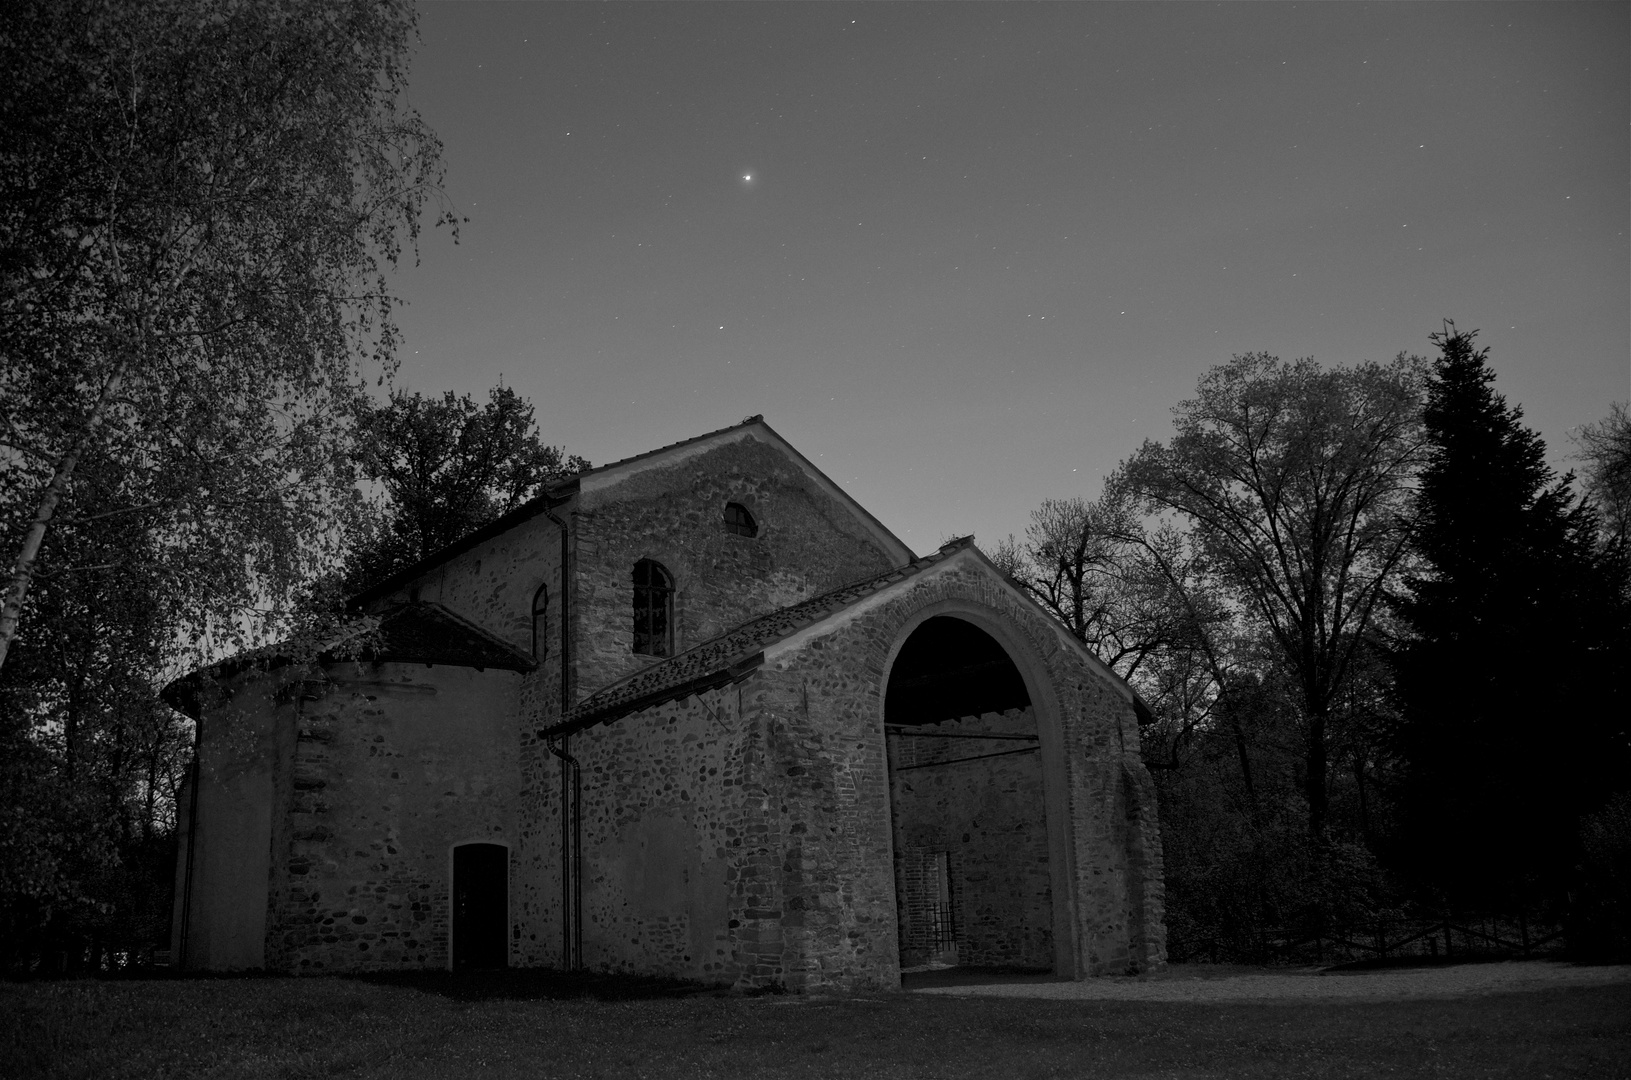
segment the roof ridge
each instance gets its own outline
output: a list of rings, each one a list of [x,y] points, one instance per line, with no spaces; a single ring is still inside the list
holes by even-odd
[[[746,417],[738,423],[681,440],[621,459],[610,461],[574,474],[550,486],[552,491],[569,485],[583,478],[620,466],[710,438],[757,423],[764,424],[763,414],[755,414]]]

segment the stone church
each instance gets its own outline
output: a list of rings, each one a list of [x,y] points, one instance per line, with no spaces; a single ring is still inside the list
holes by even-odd
[[[380,623],[363,653],[296,661],[270,649],[177,681],[166,694],[199,721],[199,768],[181,799],[173,958],[193,970],[265,969],[301,973],[510,966],[573,967],[679,977],[744,988],[854,990],[898,987],[902,968],[932,962],[1031,968],[1076,978],[1156,969],[1165,962],[1160,844],[1152,785],[1140,759],[1136,695],[964,538],[920,558],[759,418],[585,472],[355,598]]]

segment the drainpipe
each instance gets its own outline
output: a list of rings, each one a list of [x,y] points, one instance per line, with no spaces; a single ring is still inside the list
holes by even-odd
[[[185,970],[188,958],[195,857],[195,839],[198,828],[198,808],[201,774],[202,708],[199,708],[199,715],[195,721],[195,742],[189,798],[189,814],[179,947],[179,956],[173,959],[172,965],[175,970]]]
[[[569,736],[562,736],[558,745],[552,739],[549,750],[562,761],[562,905],[563,959],[569,970],[579,970],[582,965],[582,879],[581,856],[581,774],[578,763],[569,752]],[[567,808],[570,797],[570,815]]]
[[[569,752],[569,736],[561,736],[559,742],[549,740],[549,749],[561,762],[561,801],[562,961],[570,971],[581,968],[582,922],[581,829],[581,776],[578,763]],[[569,602],[569,533],[567,524],[545,506],[544,514],[560,528],[560,639],[559,720],[564,722],[571,700],[569,681],[570,671]]]

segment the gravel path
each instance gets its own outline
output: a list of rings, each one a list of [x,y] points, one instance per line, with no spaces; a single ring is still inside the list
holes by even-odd
[[[1318,969],[1216,975],[1200,966],[1179,966],[1154,977],[1109,977],[1070,982],[1047,976],[997,977],[978,983],[973,975],[959,977],[947,972],[947,984],[913,987],[910,992],[925,994],[1042,998],[1060,1000],[1127,1000],[1189,1002],[1222,1002],[1285,999],[1394,999],[1455,997],[1565,987],[1631,983],[1631,965],[1581,966],[1559,962],[1530,960],[1418,968],[1322,974]]]

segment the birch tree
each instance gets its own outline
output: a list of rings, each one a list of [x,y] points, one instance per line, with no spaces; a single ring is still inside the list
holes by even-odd
[[[30,589],[52,557],[54,533],[120,517],[140,522],[149,541],[128,552],[159,587],[184,598],[186,625],[240,635],[249,614],[285,598],[315,566],[333,555],[332,516],[352,498],[343,435],[369,368],[390,368],[395,336],[385,273],[418,238],[422,207],[438,192],[440,144],[402,98],[415,16],[407,3],[163,0],[143,4],[17,0],[0,29],[0,379],[0,512],[13,558],[0,609],[0,665],[25,625]],[[80,485],[77,478],[92,465],[119,482]]]

